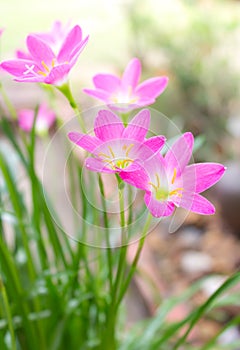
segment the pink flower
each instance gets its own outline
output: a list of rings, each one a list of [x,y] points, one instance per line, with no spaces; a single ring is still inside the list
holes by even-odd
[[[60,86],[66,82],[68,74],[76,62],[81,52],[85,46],[89,38],[82,39],[82,29],[77,25],[71,29],[71,30],[63,41],[60,49],[56,55],[50,46],[36,35],[29,35],[27,38],[27,45],[29,52],[26,54],[22,52],[18,53],[19,58],[2,62],[1,67],[9,73],[16,77],[15,81],[22,82],[38,82]]]
[[[166,138],[162,136],[157,136],[147,139],[145,137],[149,128],[150,118],[150,112],[147,110],[143,110],[136,115],[125,129],[121,120],[114,114],[107,110],[100,110],[96,118],[94,128],[95,136],[91,136],[86,134],[82,134],[75,132],[71,132],[68,136],[71,141],[94,155],[95,157],[87,158],[85,163],[87,168],[92,171],[112,173],[133,171],[139,169],[144,160],[152,156],[162,148]]]
[[[50,31],[49,32],[37,33],[33,34],[48,44],[55,53],[57,54],[61,48],[63,42],[66,38],[68,34],[70,25],[68,24],[64,26],[60,21],[55,21]]]
[[[165,76],[151,78],[138,85],[139,80],[141,73],[141,63],[137,58],[133,58],[128,64],[123,74],[122,78],[111,74],[98,74],[93,77],[93,82],[96,89],[84,89],[83,91],[89,95],[99,99],[116,109],[131,109],[149,105],[155,102],[155,100],[165,89],[169,79]],[[116,104],[122,104],[127,106],[125,107],[113,106]]]
[[[170,216],[173,213],[175,206],[184,208],[196,213],[208,215],[214,214],[215,210],[214,206],[205,198],[199,194],[215,184],[223,175],[226,169],[223,165],[216,163],[202,163],[187,165],[191,157],[194,140],[192,133],[186,133],[180,137],[168,151],[164,158],[159,154],[146,161],[140,170],[130,173],[121,173],[120,175],[123,180],[132,185],[145,191],[145,203],[152,215],[156,217]]]
[[[53,111],[48,108],[45,104],[43,104],[39,107],[38,111],[35,124],[35,129],[37,134],[42,135],[46,133],[53,124],[56,118],[56,117]],[[23,109],[18,112],[18,117],[19,127],[23,130],[29,133],[32,129],[34,121],[35,111],[32,109]]]

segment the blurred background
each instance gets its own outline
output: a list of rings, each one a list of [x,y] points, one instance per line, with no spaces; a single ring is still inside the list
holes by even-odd
[[[198,278],[207,274],[212,276],[212,283],[206,284],[202,294],[192,301],[192,305],[198,305],[204,297],[208,296],[225,276],[240,268],[240,263],[240,128],[240,2],[232,0],[121,0],[56,1],[9,0],[1,3],[1,25],[5,30],[1,38],[1,60],[13,57],[17,48],[24,48],[26,35],[32,32],[42,32],[50,29],[54,21],[77,23],[82,27],[84,34],[90,34],[90,41],[70,75],[74,96],[85,109],[99,103],[81,92],[83,87],[92,87],[92,76],[100,72],[109,72],[120,75],[131,57],[140,57],[143,67],[143,79],[159,75],[169,75],[169,85],[153,107],[164,114],[176,124],[181,131],[191,131],[195,136],[203,134],[203,143],[194,156],[196,161],[213,161],[222,162],[229,167],[222,181],[214,189],[213,197],[218,213],[213,217],[205,218],[190,214],[178,233],[160,237],[157,231],[150,235],[143,260],[143,269],[153,277],[156,288],[164,295],[184,289]],[[17,84],[4,72],[1,76],[10,97],[17,108],[33,107],[39,100],[43,93],[36,84]],[[131,314],[134,320],[153,313],[156,300],[151,290],[141,281],[135,280],[142,308],[137,307]],[[200,339],[211,337],[221,326],[219,320],[214,317],[205,321],[206,329],[199,327]],[[177,319],[186,314],[190,304],[185,304],[171,316]],[[240,309],[227,310],[223,320],[233,317]],[[227,341],[232,337],[240,338],[237,326],[233,333],[229,334]]]

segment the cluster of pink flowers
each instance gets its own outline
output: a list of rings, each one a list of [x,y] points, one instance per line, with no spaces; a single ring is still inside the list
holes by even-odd
[[[223,165],[216,163],[203,163],[188,165],[190,159],[192,155],[194,140],[193,135],[189,132],[182,135],[173,145],[168,151],[164,158],[161,154],[161,150],[165,142],[165,136],[158,136],[146,138],[150,120],[150,112],[145,109],[136,115],[129,124],[125,127],[120,119],[114,114],[108,110],[101,110],[96,117],[94,128],[95,136],[73,132],[69,133],[69,139],[76,144],[91,153],[93,156],[86,159],[85,164],[88,169],[92,171],[107,173],[117,173],[121,179],[127,183],[145,191],[145,203],[151,213],[155,217],[160,217],[172,215],[175,207],[181,207],[196,213],[209,215],[215,212],[214,206],[205,198],[199,194],[213,185],[223,176],[225,169]]]
[[[188,165],[192,154],[194,139],[190,132],[182,134],[164,156],[160,153],[167,139],[161,135],[147,138],[150,121],[150,112],[146,109],[141,111],[126,125],[112,110],[126,113],[133,109],[149,105],[155,102],[156,98],[165,90],[169,79],[165,76],[151,78],[139,84],[141,73],[141,63],[137,58],[133,58],[128,64],[121,78],[111,74],[98,74],[93,77],[94,89],[84,89],[85,93],[106,103],[110,109],[104,109],[99,112],[95,120],[94,127],[95,137],[85,133],[72,132],[68,135],[70,140],[93,155],[85,160],[87,169],[95,172],[114,173],[127,183],[146,192],[143,200],[153,216],[160,217],[171,215],[176,207],[181,207],[200,214],[213,214],[215,210],[213,204],[199,194],[213,185],[223,176],[225,169],[223,165],[216,163],[202,163]],[[83,38],[81,28],[77,25],[71,29],[67,26],[63,27],[60,22],[56,22],[49,33],[37,33],[29,35],[26,40],[28,52],[17,51],[17,59],[1,62],[1,68],[13,75],[18,82],[36,82],[54,85],[60,87],[66,84],[68,75],[88,41],[88,36]],[[50,127],[54,120],[54,114],[44,106],[40,106],[36,121],[36,130],[40,132]],[[19,112],[19,124],[26,132],[32,128],[34,117],[33,111],[26,110]]]

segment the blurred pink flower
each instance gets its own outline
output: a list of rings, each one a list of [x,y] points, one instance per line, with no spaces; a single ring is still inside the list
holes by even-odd
[[[74,66],[80,54],[84,48],[88,40],[88,36],[82,40],[82,29],[77,25],[72,28],[63,41],[60,49],[56,55],[48,43],[47,43],[36,35],[29,35],[27,38],[27,46],[30,53],[18,52],[18,56],[19,58],[2,62],[1,67],[9,73],[16,77],[15,81],[22,82],[38,82],[60,86],[66,82],[68,74],[73,66]]]
[[[46,32],[38,33],[34,33],[35,37],[36,36],[45,42],[50,46],[54,53],[60,52],[59,51],[63,42],[67,36],[70,28],[70,23],[64,25],[59,21],[55,21],[50,31]]]
[[[223,175],[226,169],[223,165],[216,163],[202,163],[187,165],[191,157],[194,140],[193,135],[188,132],[181,136],[168,151],[165,157],[158,154],[146,161],[140,170],[129,173],[121,173],[120,176],[123,180],[132,185],[145,191],[145,203],[152,215],[156,217],[170,216],[173,213],[175,206],[184,208],[195,213],[209,215],[214,214],[215,210],[214,206],[205,198],[199,194],[215,184]]]
[[[68,136],[71,141],[94,155],[94,157],[86,159],[86,167],[90,170],[98,172],[116,173],[117,172],[129,172],[139,169],[142,162],[155,154],[157,152],[163,147],[165,140],[165,136],[157,136],[147,139],[145,137],[148,131],[150,120],[150,112],[147,110],[143,110],[137,114],[125,128],[121,120],[114,114],[107,110],[100,110],[96,118],[94,128],[95,136],[85,134],[81,134],[77,132],[70,132]]]
[[[141,63],[137,58],[133,58],[128,64],[121,78],[111,74],[98,74],[93,77],[93,82],[96,89],[84,89],[83,91],[87,94],[103,101],[107,104],[112,106],[113,108],[127,110],[149,105],[155,102],[155,100],[165,89],[169,79],[165,76],[161,76],[148,79],[138,85],[141,74]],[[116,106],[116,104],[121,104],[124,106]]]
[[[56,117],[53,111],[51,110],[43,103],[39,107],[36,119],[35,126],[36,133],[40,135],[46,134],[46,133],[56,120]],[[18,112],[18,117],[19,127],[23,130],[27,132],[29,132],[32,130],[34,121],[35,113],[36,112],[32,109],[23,109]]]

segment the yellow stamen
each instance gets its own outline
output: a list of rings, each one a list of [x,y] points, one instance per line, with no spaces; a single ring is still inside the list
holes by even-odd
[[[177,172],[176,168],[174,168],[173,175],[171,183],[174,184],[177,174]]]
[[[110,152],[113,158],[115,158],[115,155],[113,151],[111,146],[108,146]]]
[[[157,193],[158,187],[156,185],[151,182],[148,182],[148,184],[152,186],[155,190]]]
[[[160,188],[160,178],[158,174],[157,173],[155,174],[157,181],[157,188]]]
[[[135,144],[131,144],[128,146],[124,145],[123,148],[123,150],[125,151],[127,158],[129,156],[129,152],[130,152],[134,145]]]
[[[179,191],[183,191],[185,189],[181,188],[176,188],[176,189],[171,191],[169,194],[170,196],[175,195],[177,195],[182,196],[181,192],[180,194]]]
[[[108,158],[111,159],[111,156],[108,155],[104,153],[101,152],[97,155],[100,157]]]
[[[53,58],[51,64],[52,68],[55,66],[56,60],[57,59]]]
[[[36,73],[42,75],[46,77],[47,75],[47,73],[40,71],[39,71]]]
[[[43,60],[41,63],[42,65],[49,74],[50,70],[49,68]]]

